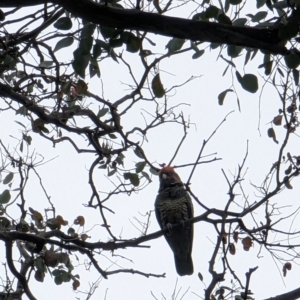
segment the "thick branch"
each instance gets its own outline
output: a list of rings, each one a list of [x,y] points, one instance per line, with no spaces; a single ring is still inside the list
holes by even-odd
[[[21,0],[1,0],[1,7],[30,6],[47,3],[52,3],[60,5],[74,15],[94,23],[108,27],[121,28],[144,31],[167,36],[198,41],[226,44],[231,44],[254,48],[265,49],[277,54],[286,54],[286,50],[278,36],[278,28],[274,28],[264,29],[255,27],[239,26],[232,26],[218,23],[189,20],[180,18],[164,16],[159,14],[149,13],[134,9],[124,9],[107,7],[103,4],[99,4],[89,0],[54,0],[50,1],[42,0],[33,0],[25,2]]]
[[[300,298],[300,288],[298,288],[290,292],[273,297],[265,299],[263,300],[296,300]]]

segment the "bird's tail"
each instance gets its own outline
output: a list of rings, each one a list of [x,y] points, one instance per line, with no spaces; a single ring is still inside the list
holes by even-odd
[[[194,271],[192,258],[191,255],[185,256],[184,257],[180,256],[174,255],[175,264],[177,273],[181,276],[190,275],[192,275]]]

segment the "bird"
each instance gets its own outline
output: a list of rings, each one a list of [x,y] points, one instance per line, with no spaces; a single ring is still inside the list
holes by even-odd
[[[160,184],[158,194],[155,203],[155,211],[156,217],[161,229],[168,229],[164,236],[174,254],[175,266],[179,276],[192,275],[194,271],[192,257],[193,233],[193,223],[184,224],[183,222],[193,217],[193,206],[191,198],[184,187],[184,185],[179,176],[171,166],[164,166],[159,173],[159,178]],[[182,224],[173,228],[172,225],[178,224]]]

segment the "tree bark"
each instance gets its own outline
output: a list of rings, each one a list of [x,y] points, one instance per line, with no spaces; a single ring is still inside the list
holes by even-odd
[[[103,4],[99,4],[89,0],[54,0],[50,1],[42,0],[29,0],[25,1],[19,0],[1,0],[1,7],[32,6],[40,4],[53,3],[59,5],[76,16],[97,24],[108,27],[145,31],[161,35],[197,41],[225,44],[231,44],[240,46],[267,50],[273,53],[280,54],[285,54],[287,50],[278,35],[279,31],[276,26],[265,29],[255,27],[241,26],[234,26],[213,22],[196,21],[180,18],[165,16],[155,13],[144,12],[136,9],[124,9],[108,7]]]

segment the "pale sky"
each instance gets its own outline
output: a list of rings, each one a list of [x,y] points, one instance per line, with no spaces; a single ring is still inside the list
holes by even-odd
[[[174,162],[176,166],[194,162],[203,143],[229,112],[233,111],[205,148],[204,155],[213,154],[223,160],[198,166],[191,182],[191,190],[207,207],[224,209],[228,198],[228,186],[222,172],[222,168],[231,181],[245,155],[248,141],[248,158],[245,165],[246,174],[242,186],[250,204],[258,201],[260,196],[251,184],[260,186],[278,156],[278,151],[285,133],[283,127],[275,127],[279,146],[266,136],[269,125],[281,106],[279,97],[271,86],[267,85],[261,95],[263,82],[263,69],[256,69],[263,59],[261,52],[243,69],[244,55],[234,61],[240,73],[255,73],[259,79],[259,91],[252,95],[241,88],[230,68],[223,78],[222,73],[228,64],[218,57],[220,48],[211,51],[206,43],[198,49],[206,49],[204,55],[196,60],[191,59],[192,52],[171,56],[159,64],[162,83],[166,89],[183,83],[192,76],[201,76],[182,87],[173,90],[168,102],[173,106],[182,103],[188,104],[177,108],[176,112],[184,111],[186,119],[190,118],[191,124],[186,140]],[[212,225],[201,222],[194,224],[194,238],[193,257],[195,273],[191,276],[179,277],[176,272],[172,252],[163,237],[145,243],[150,249],[131,248],[115,251],[115,258],[108,252],[103,252],[96,258],[103,269],[112,270],[123,268],[139,270],[146,273],[159,274],[166,273],[166,278],[147,278],[139,275],[119,274],[109,276],[108,280],[102,280],[94,269],[85,270],[86,257],[70,255],[74,268],[73,274],[80,274],[80,293],[72,292],[71,282],[56,286],[48,272],[44,284],[36,282],[32,275],[30,286],[33,293],[38,299],[85,299],[90,284],[99,280],[99,286],[91,299],[154,299],[151,292],[159,299],[179,299],[188,290],[183,299],[203,299],[203,291],[209,284],[211,278],[207,270],[217,236]],[[43,156],[46,163],[37,168],[44,186],[56,207],[56,213],[63,216],[71,224],[78,215],[84,215],[86,222],[84,229],[90,237],[89,242],[108,241],[108,236],[98,211],[83,207],[90,199],[91,192],[88,182],[88,169],[96,156],[89,154],[78,154],[68,142],[57,144],[54,149],[51,143],[33,132],[29,134],[34,138],[28,154],[35,152]],[[277,266],[271,255],[256,244],[246,253],[240,241],[236,246],[236,255],[229,257],[232,269],[245,285],[245,273],[251,268],[260,266],[251,278],[250,287],[256,299],[262,299],[290,291],[299,286],[298,277],[299,268],[295,263],[286,278],[282,278],[282,264]],[[114,196],[107,204],[116,214],[107,214],[107,219],[115,235],[125,239],[137,238],[141,234],[133,225],[139,226],[135,218],[146,222],[145,214],[153,209],[158,187],[158,177],[152,176],[153,182],[137,194]],[[90,81],[88,77],[89,91],[113,102],[129,92],[127,86],[121,83],[133,83],[124,64],[107,59],[100,64],[101,82],[96,76]],[[150,162],[166,163],[170,160],[182,136],[182,127],[168,124],[152,130],[143,146]],[[12,149],[18,145],[16,140],[22,136],[16,120],[31,128],[27,119],[4,110],[0,117],[1,141]],[[27,208],[31,207],[43,213],[49,205],[35,175],[31,173],[26,192]],[[292,183],[294,190],[285,190],[272,201],[282,208],[282,215],[274,216],[278,219],[295,211],[298,207],[299,186],[297,177]],[[143,102],[138,105],[121,120],[125,131],[135,126],[144,126],[143,114],[148,118],[144,111],[153,112],[155,105]],[[93,175],[97,190],[108,192],[114,187],[105,176],[107,172],[100,169]],[[170,38],[149,35],[156,45],[144,44],[158,57],[166,52],[165,46]],[[141,75],[141,65],[137,55],[123,51],[123,58],[131,64],[135,77]],[[231,87],[232,79],[241,105],[239,113],[235,94],[229,92],[222,107],[218,103],[217,94]],[[298,231],[299,218],[284,221],[281,230]],[[299,137],[293,134],[286,150],[296,155],[299,148]],[[132,168],[140,159],[130,151],[126,151],[125,168]],[[76,42],[72,47],[56,52],[63,61],[70,61]],[[184,183],[188,180],[191,167],[176,169]],[[153,211],[148,234],[160,230]],[[239,211],[244,202],[240,193],[231,209]],[[19,218],[19,210],[14,205],[7,211],[12,218]],[[76,135],[71,136],[83,148],[87,148],[87,141]],[[264,210],[262,207],[254,216],[257,222],[264,221]],[[195,217],[205,211],[194,202]],[[180,15],[187,18],[191,10],[183,6]],[[223,270],[220,254],[215,265],[217,271]],[[223,284],[230,287],[232,277],[227,270],[227,279]],[[254,224],[250,217],[244,221],[250,229]],[[261,109],[260,132],[258,131],[259,105]],[[172,296],[177,279],[177,297]],[[98,111],[98,104],[94,103],[89,108]],[[11,189],[18,187],[17,175]],[[204,276],[204,282],[199,281],[198,272]],[[175,15],[180,13],[175,10],[170,13]],[[4,279],[4,267],[0,271]],[[0,253],[4,254],[2,242]],[[183,47],[190,46],[188,40]],[[228,59],[225,48],[223,55]],[[120,53],[121,48],[117,48],[115,52]],[[152,61],[153,56],[149,56],[148,61]],[[15,260],[19,257],[15,251]],[[85,99],[87,104],[92,99]],[[83,124],[77,117],[78,124]],[[67,233],[67,226],[62,228]],[[0,192],[4,189],[0,184]]]

